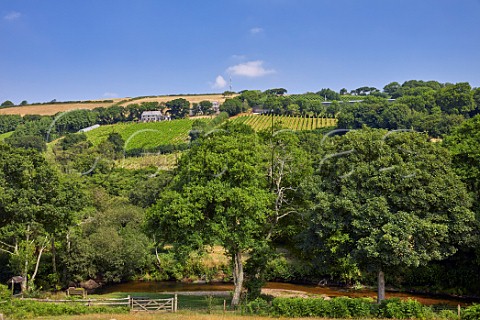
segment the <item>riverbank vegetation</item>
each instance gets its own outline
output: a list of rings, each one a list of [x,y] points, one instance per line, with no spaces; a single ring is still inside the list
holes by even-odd
[[[90,289],[106,284],[130,280],[222,281],[235,283],[232,305],[239,305],[246,291],[250,300],[259,296],[262,285],[269,280],[345,285],[379,285],[379,300],[383,300],[385,285],[457,294],[480,295],[479,230],[479,173],[480,91],[465,83],[443,84],[433,81],[408,81],[403,84],[390,83],[381,91],[369,87],[342,94],[327,90],[299,95],[286,95],[284,90],[242,91],[219,108],[232,116],[252,109],[268,111],[270,115],[239,117],[229,121],[225,113],[213,119],[180,119],[162,123],[135,124],[143,110],[164,107],[157,102],[101,109],[75,111],[54,117],[32,116],[0,116],[0,133],[11,132],[0,144],[0,262],[0,282],[5,283],[15,275],[22,280],[12,289],[31,296],[38,290],[54,290],[81,285]],[[147,161],[137,166],[133,157],[155,152],[174,157],[165,164]],[[284,123],[283,119],[310,119],[295,125],[296,131]],[[103,126],[85,134],[75,131],[96,123]],[[253,117],[263,120],[262,128],[247,125]],[[166,137],[147,136],[157,129]],[[185,110],[180,108],[176,117],[186,117]],[[337,120],[325,123],[317,121],[326,117]]]

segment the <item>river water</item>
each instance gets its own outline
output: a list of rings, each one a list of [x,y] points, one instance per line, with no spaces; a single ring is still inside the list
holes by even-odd
[[[228,283],[212,283],[208,284],[175,282],[167,281],[130,281],[123,283],[110,285],[100,288],[97,293],[102,294],[116,292],[193,292],[224,292],[233,290],[233,285]],[[311,285],[305,285],[275,282],[268,282],[264,288],[269,292],[280,292],[284,294],[291,293],[301,295],[322,295],[330,297],[337,297],[341,296],[352,297],[370,297],[376,299],[376,291],[369,289],[353,289],[338,287],[327,287]],[[465,299],[458,297],[430,295],[391,291],[387,291],[386,298],[396,298],[406,299],[411,298],[417,300],[423,304],[432,305],[432,304],[461,305],[467,305],[474,301],[470,299]]]

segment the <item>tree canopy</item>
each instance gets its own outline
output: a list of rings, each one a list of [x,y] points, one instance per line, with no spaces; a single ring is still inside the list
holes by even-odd
[[[459,246],[472,240],[470,235],[475,217],[469,208],[471,200],[463,184],[450,167],[450,159],[447,150],[436,144],[427,141],[427,137],[421,134],[405,132],[390,132],[365,129],[348,133],[341,137],[335,137],[324,144],[324,156],[318,168],[318,185],[313,196],[309,244],[313,249],[326,256],[333,253],[337,257],[343,257],[357,262],[363,269],[379,272],[379,300],[384,299],[384,285],[383,272],[399,267],[423,265],[432,260],[440,260],[454,254]]]

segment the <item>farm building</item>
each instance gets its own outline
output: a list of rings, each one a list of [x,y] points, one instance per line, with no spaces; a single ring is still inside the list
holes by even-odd
[[[78,131],[79,133],[82,132],[87,132],[100,127],[100,125],[99,124],[95,124],[95,125],[85,128],[81,129]]]
[[[170,120],[170,117],[166,115],[163,115],[161,111],[144,111],[141,116],[141,121],[144,122],[155,122],[167,120]]]
[[[217,114],[220,113],[220,105],[218,101],[212,101],[212,109],[216,115]]]

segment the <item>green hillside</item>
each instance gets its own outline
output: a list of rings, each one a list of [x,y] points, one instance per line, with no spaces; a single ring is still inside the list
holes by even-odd
[[[179,120],[144,123],[118,123],[118,124],[102,126],[86,133],[88,140],[97,145],[106,140],[109,134],[115,132],[120,134],[125,141],[127,151],[133,149],[152,149],[161,145],[178,144],[188,142],[188,133],[191,129],[194,120],[188,119],[181,119]]]
[[[319,128],[332,126],[336,126],[336,119],[328,118],[317,118],[299,117],[280,115],[273,115],[273,123],[281,126],[284,128],[294,130],[313,130]],[[244,116],[236,117],[231,121],[238,123],[243,123],[250,126],[257,131],[265,129],[270,128],[272,124],[272,115],[246,115]]]
[[[15,131],[11,131],[9,132],[5,132],[7,133],[0,134],[0,141],[2,141],[7,138],[11,136],[14,132]]]

